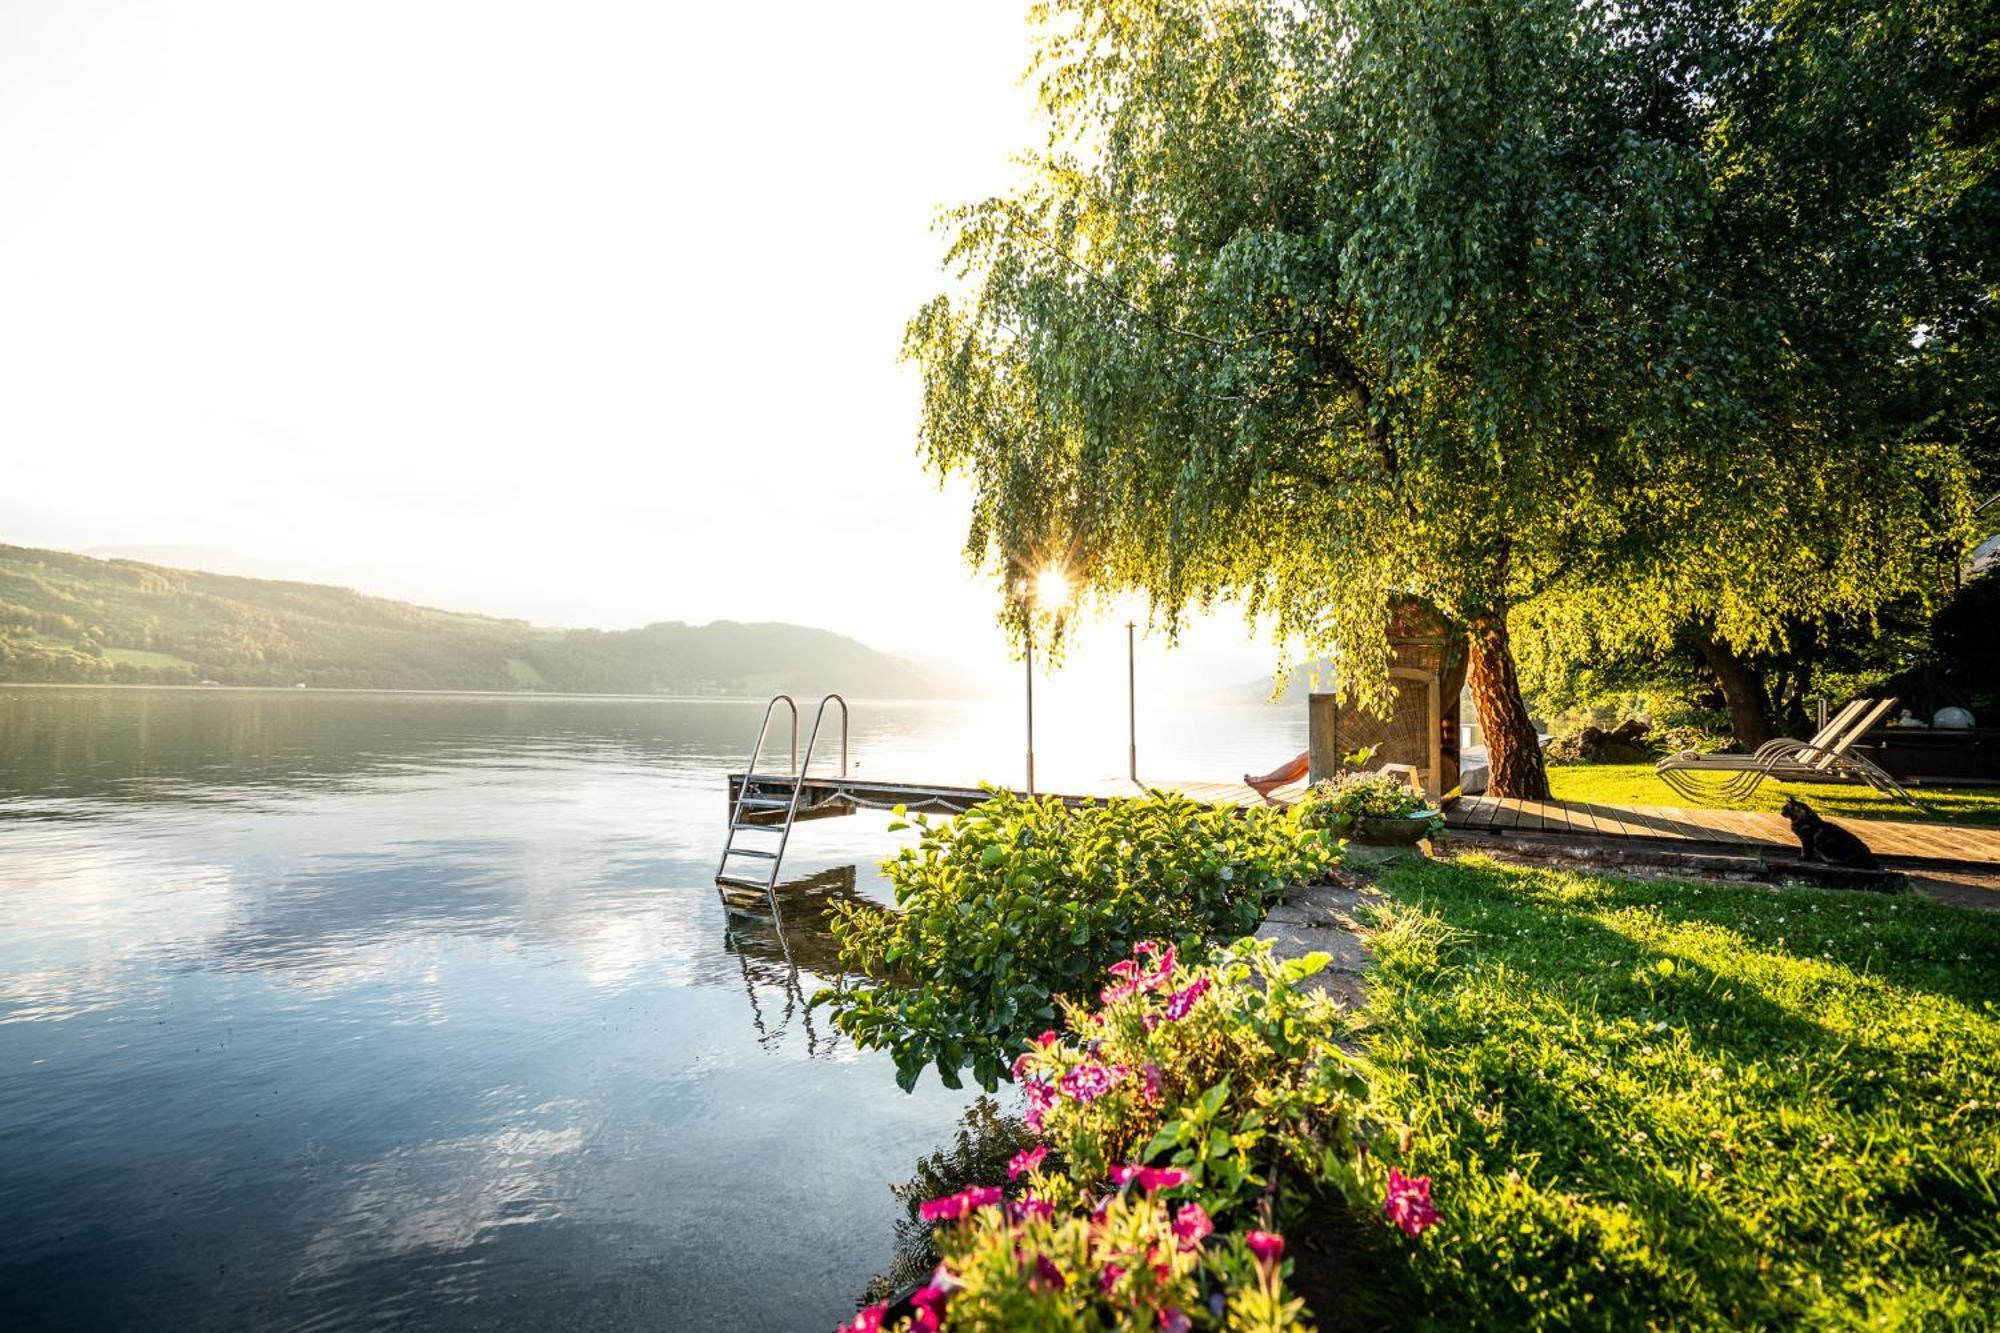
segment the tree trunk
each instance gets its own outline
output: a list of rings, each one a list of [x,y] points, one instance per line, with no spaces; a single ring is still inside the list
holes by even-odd
[[[1521,693],[1504,612],[1491,612],[1474,616],[1470,622],[1468,687],[1479,714],[1480,724],[1486,740],[1489,772],[1488,795],[1539,800],[1550,799],[1540,742]]]
[[[1724,644],[1705,634],[1698,637],[1698,646],[1705,662],[1717,679],[1730,715],[1733,736],[1738,748],[1748,753],[1772,738],[1768,701],[1761,679],[1743,660]]]

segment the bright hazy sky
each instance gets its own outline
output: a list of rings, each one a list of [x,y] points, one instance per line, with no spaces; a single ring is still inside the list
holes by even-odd
[[[557,624],[776,619],[827,626],[880,646],[1006,670],[990,587],[963,570],[964,492],[938,489],[915,462],[916,380],[895,358],[904,322],[941,283],[935,209],[1006,187],[1012,154],[1038,141],[1025,89],[1025,0],[758,5],[467,0],[0,0],[0,541],[82,550],[147,548],[164,562],[337,582],[388,596]],[[1216,684],[1256,677],[1272,660],[1232,619],[1200,628],[1169,674]],[[1122,633],[1086,635],[1077,671],[1122,669]]]

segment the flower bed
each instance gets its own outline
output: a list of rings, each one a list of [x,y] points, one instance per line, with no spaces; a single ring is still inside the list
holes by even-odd
[[[1064,1025],[1032,1039],[1012,1066],[1027,1095],[1029,1127],[1041,1140],[1010,1161],[1006,1181],[975,1184],[922,1204],[922,1216],[937,1223],[941,1263],[904,1313],[870,1305],[847,1328],[858,1330],[1020,1330],[1081,1328],[1290,1330],[1305,1327],[1306,1305],[1287,1283],[1293,1267],[1281,1232],[1316,1194],[1364,1202],[1388,1225],[1418,1236],[1437,1221],[1426,1178],[1408,1179],[1383,1159],[1401,1152],[1395,1143],[1370,1143],[1356,1113],[1367,1091],[1341,1041],[1351,1035],[1344,1009],[1298,984],[1325,965],[1324,956],[1280,962],[1267,944],[1245,940],[1202,967],[1185,967],[1171,945],[1147,941],[1109,970],[1096,1004],[1063,1002]]]

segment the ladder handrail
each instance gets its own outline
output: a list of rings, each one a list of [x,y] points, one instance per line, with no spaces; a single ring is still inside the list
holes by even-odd
[[[768,730],[776,708],[782,701],[792,714],[792,775],[796,778],[802,771],[799,766],[798,741],[800,718],[796,701],[787,693],[780,693],[773,696],[767,703],[758,734],[745,769],[744,779],[737,792],[730,816],[731,828],[718,864],[717,877],[721,878],[726,871],[729,856],[733,850],[734,827],[742,822],[744,803],[753,784],[762,750],[768,735]]]
[[[745,804],[758,778],[756,769],[776,707],[781,701],[791,710],[793,720],[791,790],[780,832],[780,840],[774,854],[752,849],[744,854],[770,859],[770,871],[765,888],[775,889],[790,834],[796,821],[806,779],[829,704],[837,703],[840,709],[841,737],[840,778],[848,777],[850,717],[849,705],[842,695],[833,692],[820,698],[803,755],[798,746],[800,715],[795,699],[781,692],[767,703],[763,721],[731,810],[730,823],[716,877],[724,881],[737,830],[742,827]]]
[[[844,697],[834,692],[822,697],[815,712],[815,719],[808,737],[803,760],[795,775],[791,796],[775,857],[772,862],[770,884],[775,887],[805,786],[806,774],[812,760],[828,702],[839,702],[842,722],[842,757],[840,777],[847,777],[847,761],[849,709]]]

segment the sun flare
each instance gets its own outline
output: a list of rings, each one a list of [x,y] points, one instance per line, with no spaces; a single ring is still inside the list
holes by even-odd
[[[1060,568],[1051,567],[1044,570],[1037,576],[1035,588],[1037,604],[1044,610],[1055,610],[1066,605],[1070,599],[1071,589],[1068,577]]]

